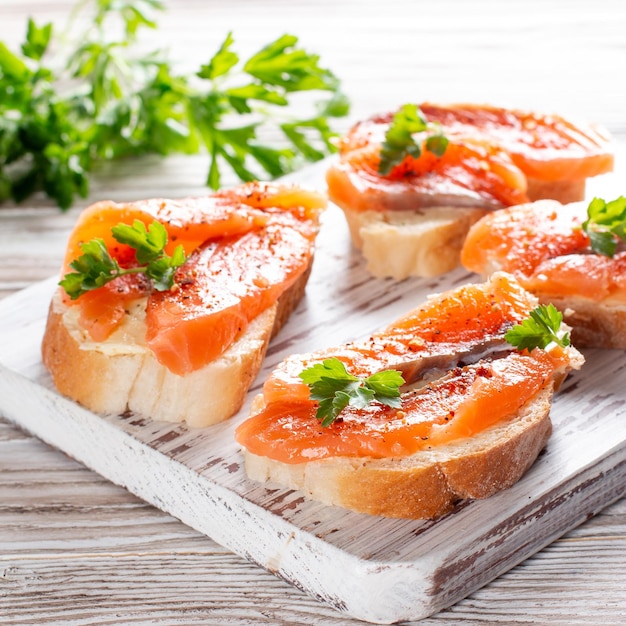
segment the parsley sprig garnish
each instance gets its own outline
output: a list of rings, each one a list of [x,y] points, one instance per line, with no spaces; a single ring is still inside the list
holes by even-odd
[[[621,196],[609,202],[597,197],[593,198],[588,207],[587,213],[588,219],[582,224],[582,228],[589,238],[592,251],[612,258],[616,252],[619,240],[626,242],[626,197]]]
[[[566,347],[570,345],[569,333],[561,331],[562,313],[552,304],[540,305],[531,311],[528,318],[511,328],[505,335],[505,340],[510,344],[520,350],[526,349],[531,350],[538,348],[544,349],[553,342],[562,347]]]
[[[165,8],[163,0],[81,0],[73,13],[85,17],[80,26],[71,21],[62,40],[56,41],[52,24],[41,25],[29,19],[25,41],[18,54],[0,42],[0,201],[10,198],[18,203],[40,190],[66,210],[77,196],[87,196],[90,173],[98,162],[148,154],[194,154],[205,151],[210,155],[206,184],[215,189],[221,186],[225,171],[243,181],[284,175],[306,160],[316,161],[336,150],[331,120],[348,114],[349,105],[337,77],[320,63],[319,56],[302,49],[294,35],[282,35],[245,60],[235,51],[233,34],[228,33],[210,58],[201,60],[195,73],[178,73],[162,50],[147,51],[138,34],[158,27],[154,15]],[[294,98],[311,109],[298,118],[290,112]],[[280,137],[271,145],[259,139],[260,131]],[[305,94],[319,94],[303,100]]]
[[[310,399],[319,402],[316,417],[324,428],[333,423],[346,406],[365,408],[374,401],[395,408],[401,408],[400,388],[405,382],[400,372],[393,370],[382,371],[365,378],[350,374],[343,363],[334,356],[301,371],[299,377],[310,387]],[[561,331],[562,315],[552,304],[538,306],[531,311],[527,319],[511,328],[505,335],[505,340],[519,350],[539,348],[545,349],[551,342],[565,348],[570,345],[569,333]]]
[[[401,164],[408,155],[417,159],[421,156],[422,144],[421,138],[414,135],[427,132],[425,148],[439,157],[443,155],[448,145],[448,139],[444,136],[440,125],[428,122],[417,105],[413,104],[405,104],[394,115],[391,123],[386,133],[380,154],[381,158],[378,170],[381,175],[388,175],[395,166]]]
[[[141,220],[135,220],[133,225],[119,224],[111,229],[114,239],[120,243],[128,245],[135,250],[136,261],[139,265],[123,269],[110,254],[103,240],[98,238],[81,244],[82,255],[69,264],[74,271],[66,274],[59,284],[73,300],[88,292],[99,288],[121,276],[129,274],[144,273],[152,282],[152,287],[158,291],[167,291],[173,287],[176,268],[184,264],[186,259],[182,245],[178,245],[171,257],[164,250],[168,240],[167,231],[161,223],[155,221],[147,228]]]
[[[399,387],[404,384],[404,380],[399,372],[392,370],[378,372],[366,378],[357,377],[349,373],[339,359],[332,357],[314,365],[302,371],[298,376],[311,388],[310,399],[320,402],[315,416],[321,421],[321,425],[325,427],[333,423],[343,409],[349,405],[358,408],[366,408],[371,402],[376,401],[391,407],[400,408],[401,404]]]

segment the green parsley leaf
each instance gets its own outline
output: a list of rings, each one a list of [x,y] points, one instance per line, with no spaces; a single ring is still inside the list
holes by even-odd
[[[626,242],[626,197],[621,196],[616,199],[607,203],[603,199],[596,197],[590,202],[587,212],[588,218],[581,226],[584,232],[589,236],[591,249],[596,253],[611,257],[616,253],[619,241]]]
[[[46,24],[39,29],[31,17],[28,21],[28,25],[26,41],[22,46],[22,51],[25,56],[31,59],[40,60],[45,53],[48,47],[52,33],[52,23]]]
[[[22,60],[10,51],[3,42],[0,42],[0,77],[6,80],[7,78],[22,82],[26,81],[31,75],[28,65]]]
[[[163,254],[156,258],[146,266],[145,273],[152,281],[154,289],[158,291],[168,291],[175,285],[175,270],[186,262],[186,258],[182,245],[178,245],[171,257]]]
[[[81,245],[82,255],[70,263],[70,267],[75,271],[65,275],[64,279],[60,281],[59,285],[64,288],[71,299],[75,299],[87,292],[102,287],[119,275],[120,269],[119,265],[110,255],[103,239],[94,239]]]
[[[613,257],[617,249],[617,242],[615,237],[611,231],[605,231],[595,230],[587,225],[586,231],[590,241],[590,245],[593,251],[604,256]]]
[[[147,229],[144,223],[140,220],[135,219],[132,226],[127,224],[121,223],[111,229],[114,237],[118,242],[129,245],[136,250],[136,254],[137,262],[141,264],[148,264],[155,260],[163,254],[163,250],[167,242],[167,232],[164,226],[157,221],[152,222]]]
[[[211,59],[208,64],[202,65],[200,70],[197,74],[198,77],[205,79],[213,80],[218,77],[228,73],[239,61],[239,56],[230,49],[234,42],[232,32],[229,32],[218,50]]]
[[[183,246],[178,246],[171,257],[164,252],[168,240],[166,228],[157,221],[152,222],[147,230],[144,223],[136,219],[132,226],[122,223],[111,228],[114,238],[120,243],[127,244],[136,251],[136,260],[140,265],[128,268],[121,268],[116,260],[112,258],[102,239],[97,239],[81,244],[82,255],[73,261],[69,266],[75,271],[65,275],[59,284],[73,300],[88,292],[103,286],[120,276],[133,273],[144,273],[152,282],[152,287],[158,291],[165,291],[173,288],[176,269],[186,262]]]
[[[319,56],[310,54],[297,47],[298,39],[295,35],[285,34],[263,48],[246,62],[243,69],[248,74],[264,83],[281,87],[287,92],[292,92],[310,90],[323,90],[334,91],[338,85],[336,77],[328,70],[319,66]]]
[[[332,357],[303,370],[298,376],[311,388],[310,398],[320,403],[315,416],[321,421],[321,425],[325,427],[333,423],[343,409],[349,405],[358,408],[365,408],[374,401],[396,408],[400,408],[401,404],[399,387],[405,382],[401,374],[394,370],[387,370],[376,373],[366,378],[360,378],[350,374],[339,359]]]
[[[425,148],[439,157],[444,154],[448,144],[448,139],[443,135],[439,125],[427,122],[418,106],[414,104],[405,104],[394,115],[386,134],[381,150],[381,160],[379,166],[379,174],[388,175],[394,167],[402,163],[407,156],[411,156],[417,159],[421,156],[421,136],[416,139],[415,135],[427,133]]]
[[[510,344],[520,350],[539,348],[544,349],[553,342],[562,347],[566,347],[570,345],[569,333],[561,332],[562,315],[553,304],[538,306],[530,312],[529,318],[511,328],[505,335],[505,340]]]
[[[365,381],[365,385],[374,392],[377,400],[382,403],[382,398],[390,399],[399,398],[399,387],[405,383],[401,373],[394,370],[385,370],[374,374],[368,377]],[[388,405],[398,408],[401,405],[394,403]]]
[[[445,152],[447,148],[449,142],[447,138],[441,134],[436,134],[428,137],[426,141],[426,149],[434,154],[440,158]],[[441,133],[440,129],[438,132]]]

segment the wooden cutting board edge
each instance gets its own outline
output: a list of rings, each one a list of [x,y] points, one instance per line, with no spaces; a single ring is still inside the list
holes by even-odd
[[[242,498],[145,444],[129,434],[22,375],[2,366],[0,380],[0,408],[8,419],[102,475],[251,561],[256,563],[345,614],[370,622],[381,623],[421,619],[457,602],[626,494],[626,449],[620,444],[609,454],[548,493],[539,501],[532,501],[498,526],[489,529],[480,537],[480,544],[464,545],[462,541],[449,555],[433,554],[431,562],[419,563],[366,561],[344,552],[251,502]],[[541,532],[537,532],[536,520],[541,520]],[[259,524],[264,528],[264,536],[259,534]]]

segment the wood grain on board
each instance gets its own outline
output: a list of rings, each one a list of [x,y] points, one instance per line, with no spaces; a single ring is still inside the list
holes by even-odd
[[[483,101],[567,113],[605,125],[618,139],[626,138],[622,93],[626,59],[623,43],[626,4],[603,0],[594,3],[521,0],[506,3],[447,0],[441,2],[325,0],[319,2],[235,0],[231,2],[180,0],[171,3],[153,40],[169,48],[180,64],[193,68],[217,47],[231,28],[243,54],[257,49],[275,35],[293,31],[339,74],[353,103],[352,117],[341,122],[344,128],[357,118],[415,99]],[[160,623],[165,624],[351,624],[353,620],[240,557],[0,418],[0,622],[8,624]],[[626,510],[623,498],[450,608],[420,622],[425,625],[466,623],[623,624],[626,614]],[[92,182],[90,197],[64,215],[40,197],[18,207],[7,205],[0,207],[0,295],[5,297],[57,273],[67,236],[79,210],[88,202],[106,198],[128,200],[157,195],[178,196],[204,192],[207,163],[203,157],[150,158],[101,169]],[[604,379],[589,378],[586,430],[579,432],[573,459],[552,439],[537,468],[557,454],[557,466],[565,471],[588,460],[595,502],[587,502],[580,485],[581,519],[607,499],[602,480],[615,490],[612,479],[590,459],[605,431],[593,429],[594,417],[612,407],[603,393]],[[0,39],[15,47],[22,40],[27,14],[62,25],[74,3],[69,0],[0,0]],[[377,560],[407,554],[404,524],[398,524],[385,543],[369,554],[360,523],[352,529],[321,533],[341,547],[357,536],[357,556]],[[304,531],[312,533],[327,521],[320,508],[321,524],[314,525],[315,505],[291,507],[296,500],[256,491],[260,503],[289,524],[308,519]],[[13,367],[40,376],[33,350],[5,335],[1,352]],[[268,367],[285,351],[307,340],[292,329],[273,346]],[[379,307],[389,307],[391,317],[403,302],[381,288],[375,292]],[[623,374],[620,363],[593,354],[589,363]],[[600,194],[623,193],[620,180],[596,181]],[[309,297],[294,323],[306,322],[319,312]],[[332,253],[346,254],[355,267],[360,261],[346,241]],[[169,454],[176,446],[175,439],[153,443],[159,454]],[[10,304],[3,311],[2,320],[29,317]],[[183,464],[198,463],[192,450],[179,450]],[[365,279],[353,289],[358,298],[368,291]],[[566,429],[577,429],[564,414],[557,415]],[[353,329],[355,335],[369,331],[365,324]],[[610,426],[619,442],[621,424]],[[41,332],[40,320],[26,334]],[[338,309],[330,320],[341,321]],[[438,287],[426,282],[424,291]],[[537,518],[528,508],[528,521]],[[344,591],[344,579],[335,586]]]

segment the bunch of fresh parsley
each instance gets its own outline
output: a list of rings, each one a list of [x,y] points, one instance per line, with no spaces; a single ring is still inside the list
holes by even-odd
[[[350,106],[334,73],[319,65],[319,57],[300,48],[294,35],[283,35],[243,62],[235,51],[233,35],[229,32],[215,54],[192,76],[178,74],[160,50],[143,54],[137,40],[140,30],[158,28],[152,14],[165,8],[162,0],[84,0],[77,5],[77,11],[93,10],[92,26],[66,57],[50,50],[53,39],[52,24],[38,25],[30,18],[21,54],[15,53],[0,41],[0,201],[10,198],[19,203],[37,191],[42,191],[64,209],[69,207],[77,194],[83,197],[88,193],[88,177],[96,162],[144,154],[197,153],[206,149],[210,161],[207,183],[213,189],[220,187],[224,165],[242,180],[279,176],[292,170],[305,160],[316,161],[333,151],[331,119],[347,115]],[[303,119],[291,119],[288,113],[293,95],[299,92],[328,92],[311,115]],[[266,145],[258,139],[258,129],[269,124],[280,129],[284,139],[279,147]]]

